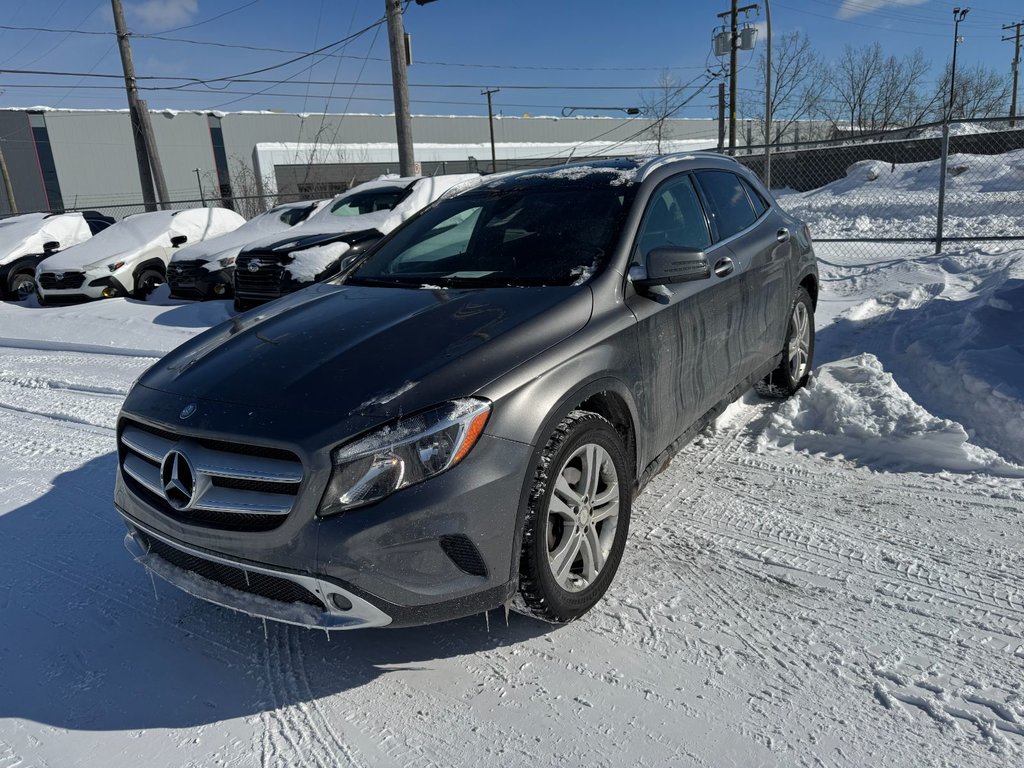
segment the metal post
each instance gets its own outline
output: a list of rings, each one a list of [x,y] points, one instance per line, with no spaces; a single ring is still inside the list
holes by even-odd
[[[111,0],[117,38],[123,69],[139,175],[141,189],[146,211],[153,211],[157,209],[151,169],[144,134],[139,117],[138,94],[132,56],[124,14],[122,0]]]
[[[955,82],[957,51],[960,40],[958,32],[960,23],[968,13],[969,9],[956,7],[953,11],[954,19],[954,42],[951,72],[949,102],[943,122],[943,127],[941,151],[936,234],[935,253],[940,253],[943,247],[944,227],[944,210],[946,187],[946,178],[949,149],[949,129],[955,102]]]
[[[200,173],[201,169],[197,167],[194,171],[196,175],[201,201],[203,207],[206,207],[206,203]]]
[[[487,99],[490,136],[492,163],[492,173],[496,173],[496,152],[493,115],[492,99],[492,95],[501,90],[496,88],[494,89],[488,89],[481,92],[482,95],[486,95]]]
[[[11,214],[17,214],[18,211],[13,188],[2,146],[2,140],[0,140],[0,173],[2,177]]]
[[[773,112],[772,95],[772,22],[770,4],[770,0],[764,0],[766,13],[766,43],[765,92],[765,137],[764,160],[764,173],[763,178],[766,188],[771,189],[771,151],[772,137],[771,133]]]
[[[1016,121],[1018,98],[1019,72],[1020,68],[1021,34],[1021,30],[1024,25],[1024,21],[1006,25],[1001,28],[1006,31],[1015,27],[1015,35],[1012,37],[1003,37],[1001,41],[1009,41],[1013,40],[1015,43],[1015,53],[1012,65],[1012,91],[1011,104],[1009,118],[1009,126],[1014,129]]]
[[[409,104],[405,37],[401,0],[385,0],[391,63],[396,125],[396,132],[400,171],[400,176],[416,176],[411,116]]]

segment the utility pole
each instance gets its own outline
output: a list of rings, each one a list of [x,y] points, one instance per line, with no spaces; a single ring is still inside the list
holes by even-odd
[[[726,107],[725,82],[719,82],[718,93],[718,152],[723,152],[725,147],[726,125],[725,117],[726,111]]]
[[[0,173],[2,177],[8,201],[11,214],[17,214],[18,212],[12,184],[2,145],[2,140],[0,140]]]
[[[1020,65],[1021,39],[1021,30],[1024,25],[1024,21],[1014,23],[1002,26],[1003,30],[1015,29],[1015,36],[1002,37],[1002,41],[1009,41],[1013,40],[1015,43],[1015,55],[1012,64],[1012,92],[1009,122],[1011,128],[1015,127],[1017,107],[1018,88]]]
[[[729,18],[730,33],[729,102],[729,150],[731,155],[736,155],[736,131],[737,97],[738,80],[737,75],[737,58],[739,47],[738,13],[747,12],[758,9],[758,5],[754,4],[738,7],[738,0],[731,0],[731,10],[717,15],[722,19]]]
[[[152,127],[149,121],[149,115],[140,101],[122,0],[111,0],[119,49],[122,63],[140,180],[146,211],[157,211],[156,194],[153,187],[156,178],[161,202],[166,204],[168,195],[162,172],[158,162],[154,163],[146,133],[152,133]]]
[[[492,99],[492,95],[501,90],[497,88],[481,91],[481,95],[485,95],[487,99],[490,136],[492,163],[492,173],[496,173],[496,153],[494,127]]]
[[[765,119],[764,181],[766,187],[771,190],[771,157],[773,104],[772,93],[773,89],[772,76],[772,24],[770,0],[764,0],[766,15],[766,55],[765,78]]]
[[[385,0],[390,52],[395,111],[396,130],[400,171],[401,176],[417,176],[413,142],[412,125],[409,105],[406,54],[407,49],[402,14],[402,0]]]

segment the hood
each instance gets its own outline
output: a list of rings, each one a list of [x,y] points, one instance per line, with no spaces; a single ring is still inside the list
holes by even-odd
[[[339,424],[347,418],[365,415],[377,423],[444,401],[473,394],[489,382],[582,329],[590,318],[593,300],[589,287],[501,288],[446,290],[387,288],[319,284],[215,327],[180,347],[151,368],[140,380],[141,386],[187,397],[269,409],[322,412]]]
[[[175,262],[184,261],[198,261],[205,262],[239,254],[240,250],[252,242],[263,239],[278,238],[283,233],[302,226],[308,219],[293,226],[289,221],[289,215],[294,209],[313,207],[318,210],[325,206],[326,201],[310,201],[279,206],[255,217],[232,231],[215,237],[210,237],[200,242],[175,249],[171,260]]]
[[[47,259],[39,266],[40,270],[63,270],[88,269],[118,260],[125,260],[156,247],[171,248],[171,237],[182,235],[188,236],[190,243],[202,241],[236,229],[246,220],[234,212],[226,209],[200,208],[177,211],[159,211],[133,215],[111,226],[84,242]]]
[[[76,245],[90,238],[92,232],[81,213],[73,213],[53,215],[40,213],[22,215],[0,220],[0,264],[12,262],[21,256],[40,254],[44,252],[44,243],[57,241],[62,249]]]
[[[301,235],[311,237],[315,235],[329,236],[353,232],[374,231],[387,235],[411,217],[455,187],[480,180],[479,174],[449,174],[431,177],[413,178],[391,178],[362,184],[332,199],[325,207],[302,224]],[[382,186],[393,187],[397,185],[411,185],[410,193],[393,210],[379,211],[358,216],[338,216],[331,212],[334,205],[350,195]],[[320,241],[286,248],[280,239],[264,238],[251,242],[247,250],[268,250],[291,251],[325,244],[334,238],[326,237]]]

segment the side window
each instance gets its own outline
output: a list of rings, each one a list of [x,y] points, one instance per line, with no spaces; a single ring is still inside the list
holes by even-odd
[[[698,171],[697,177],[708,201],[709,213],[717,228],[719,239],[726,239],[748,227],[757,218],[739,177],[727,171]]]
[[[650,201],[640,232],[637,258],[643,259],[653,249],[666,246],[680,246],[704,250],[711,245],[711,240],[704,214],[692,179],[688,174],[669,181],[656,190]]]
[[[741,178],[741,182],[747,192],[749,200],[753,206],[757,219],[768,209],[769,205],[762,195],[750,183]]]

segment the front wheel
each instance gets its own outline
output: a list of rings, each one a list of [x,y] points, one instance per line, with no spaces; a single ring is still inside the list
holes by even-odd
[[[812,367],[815,341],[814,316],[813,303],[806,289],[800,286],[797,290],[789,321],[785,346],[782,359],[775,370],[755,385],[755,389],[761,396],[775,398],[789,397],[806,384]]]
[[[536,617],[555,623],[569,622],[586,613],[604,595],[616,573],[626,541],[632,501],[632,483],[622,439],[609,421],[594,413],[574,411],[561,422],[546,445],[535,476],[525,523],[520,563],[519,604]]]
[[[148,267],[143,269],[135,275],[135,288],[133,292],[133,297],[140,300],[145,300],[153,291],[158,286],[165,282],[165,275],[159,270],[152,267]]]
[[[15,301],[24,301],[31,297],[36,291],[36,284],[33,273],[22,273],[14,274],[11,279],[9,285],[10,294]]]

